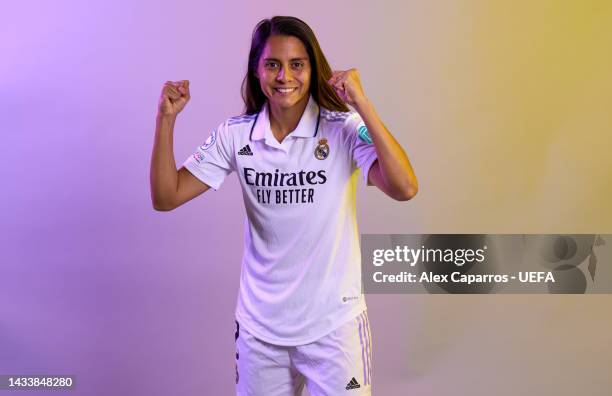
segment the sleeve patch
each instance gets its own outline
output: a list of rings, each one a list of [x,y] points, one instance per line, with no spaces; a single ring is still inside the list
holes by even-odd
[[[205,159],[204,153],[203,155],[198,149],[193,155],[193,157],[198,164]]]
[[[360,139],[369,144],[372,144],[373,142],[367,128],[364,124],[363,124],[358,127],[358,135]]]
[[[205,151],[207,150],[215,144],[216,140],[216,130],[213,130],[211,134],[206,140],[202,146],[200,146],[201,150]]]

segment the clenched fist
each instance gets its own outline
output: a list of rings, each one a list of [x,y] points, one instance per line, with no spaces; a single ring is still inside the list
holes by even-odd
[[[340,98],[346,103],[354,107],[355,107],[366,100],[366,96],[361,83],[359,73],[357,69],[353,68],[345,71],[334,71],[332,77],[327,81],[334,89]]]
[[[158,109],[159,115],[166,116],[175,116],[183,110],[190,98],[189,85],[189,80],[183,80],[175,82],[167,80],[163,87],[159,102],[159,106]]]

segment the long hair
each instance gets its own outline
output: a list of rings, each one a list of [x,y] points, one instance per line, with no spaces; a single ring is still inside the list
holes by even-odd
[[[274,16],[273,18],[260,21],[253,31],[247,71],[242,83],[242,95],[245,105],[245,114],[255,114],[261,110],[267,99],[261,89],[259,81],[255,75],[262,51],[269,37],[273,35],[283,35],[296,37],[303,43],[308,53],[311,65],[311,72],[310,93],[320,106],[329,110],[346,112],[350,110],[327,82],[332,77],[332,70],[321,49],[313,31],[306,23],[296,17],[286,16]]]

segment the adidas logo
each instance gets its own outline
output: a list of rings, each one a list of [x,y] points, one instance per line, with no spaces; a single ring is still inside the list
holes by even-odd
[[[348,390],[353,389],[360,388],[360,384],[358,383],[354,377],[353,377],[346,386],[346,388],[344,389]]]
[[[238,151],[238,155],[253,155],[253,153],[251,150],[251,149],[248,144]]]

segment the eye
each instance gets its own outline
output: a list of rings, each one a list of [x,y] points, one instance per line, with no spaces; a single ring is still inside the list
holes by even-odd
[[[304,63],[302,62],[294,62],[291,64],[292,68],[297,69],[302,69],[304,67]]]
[[[265,68],[272,69],[278,68],[278,63],[273,61],[266,61],[264,65]]]

